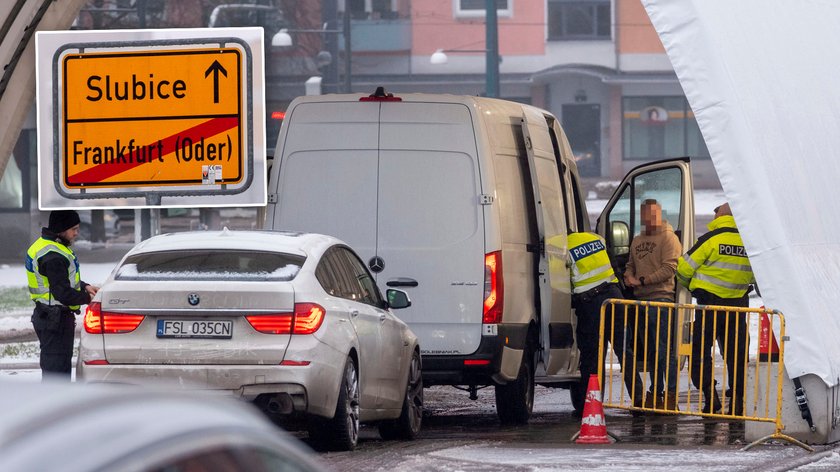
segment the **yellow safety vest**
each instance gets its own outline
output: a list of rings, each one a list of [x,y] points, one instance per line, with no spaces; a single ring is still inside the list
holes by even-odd
[[[679,259],[677,269],[677,280],[691,290],[702,289],[722,298],[739,298],[746,294],[750,284],[755,282],[754,275],[743,243],[732,216],[726,215],[714,219],[707,227],[711,230],[701,237],[690,250]]]
[[[76,290],[80,290],[81,283],[78,259],[70,248],[58,242],[46,239],[42,237],[35,241],[28,249],[25,263],[28,285],[31,299],[49,305],[60,305],[61,303],[51,297],[48,279],[41,274],[38,266],[40,258],[50,252],[55,252],[66,258],[69,262],[68,277],[71,286]],[[72,310],[78,310],[80,305],[68,306]]]
[[[607,254],[604,240],[599,235],[592,233],[581,232],[569,234],[568,238],[569,256],[571,267],[571,277],[573,288],[573,293],[577,294],[585,292],[606,282],[614,283],[618,282]]]

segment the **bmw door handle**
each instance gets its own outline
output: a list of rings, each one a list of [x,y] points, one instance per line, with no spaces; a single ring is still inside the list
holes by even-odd
[[[411,278],[405,277],[397,277],[399,278],[389,280],[386,284],[389,287],[416,287],[419,285],[417,281]]]
[[[350,316],[354,318],[359,316],[359,311],[356,310],[352,310],[350,313]]]

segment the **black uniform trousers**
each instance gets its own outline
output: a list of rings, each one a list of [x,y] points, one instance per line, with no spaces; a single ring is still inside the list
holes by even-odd
[[[703,392],[705,400],[704,413],[715,412],[721,405],[715,386],[717,382],[712,380],[712,365],[713,361],[712,348],[715,339],[724,354],[729,387],[732,391],[729,414],[742,415],[744,410],[744,396],[747,360],[749,348],[746,318],[743,313],[719,311],[715,316],[714,312],[697,310],[693,321],[692,336],[691,375],[693,384]],[[713,305],[737,307],[749,307],[748,295],[738,298],[722,298],[703,290],[695,290],[694,295],[699,305]]]
[[[44,379],[49,378],[61,378],[70,381],[75,327],[75,318],[70,309],[64,306],[51,306],[37,303],[32,316],[32,323],[40,343],[40,365]]]
[[[598,373],[600,316],[602,303],[606,300],[612,298],[619,299],[623,297],[618,285],[614,283],[605,283],[582,294],[576,294],[573,298],[577,316],[577,325],[576,330],[580,359],[581,383],[586,391],[590,375]],[[631,345],[625,348],[624,335],[624,322],[623,315],[616,312],[614,322],[615,326],[612,347],[619,361],[627,358],[630,368],[622,367],[624,381],[628,391],[632,395],[635,406],[641,406],[644,392],[644,386],[638,373],[633,366],[634,355]],[[606,314],[604,331],[606,340],[610,340],[613,329],[613,318],[608,310]]]

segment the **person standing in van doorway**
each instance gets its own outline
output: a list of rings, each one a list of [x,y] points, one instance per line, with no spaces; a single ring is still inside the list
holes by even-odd
[[[661,206],[655,199],[646,199],[641,206],[641,215],[644,231],[633,239],[630,249],[630,256],[624,274],[624,285],[633,288],[634,297],[639,300],[674,303],[675,299],[675,276],[678,260],[681,254],[681,244],[669,223],[663,219]],[[679,373],[677,366],[673,332],[675,321],[674,311],[666,308],[646,307],[645,314],[649,352],[645,360],[650,374],[650,389],[645,398],[645,408],[659,408],[671,411],[678,411],[677,401]],[[642,340],[638,340],[641,346]]]
[[[75,331],[75,314],[79,313],[80,305],[89,303],[99,288],[81,281],[78,259],[70,247],[78,236],[80,219],[78,213],[72,210],[62,210],[50,212],[48,227],[42,228],[41,235],[29,248],[26,254],[25,265],[30,296],[35,303],[35,308],[31,319],[40,343],[40,364],[43,380],[50,376],[70,381],[71,363]]]
[[[617,279],[609,259],[604,241],[598,234],[583,232],[577,232],[568,235],[569,259],[573,292],[572,302],[576,312],[577,320],[576,334],[580,355],[580,365],[582,388],[586,389],[590,375],[598,373],[599,345],[599,330],[601,318],[601,304],[609,298],[622,299]],[[611,340],[613,349],[619,361],[623,359],[634,359],[632,348],[624,346],[624,328],[623,317],[616,316],[614,326],[610,315],[604,319],[604,332],[607,339]],[[624,382],[633,399],[633,406],[642,407],[643,386],[641,379],[634,369],[629,369],[622,367]]]
[[[710,305],[740,307],[749,307],[748,295],[755,281],[748,257],[728,203],[715,208],[715,219],[707,225],[710,231],[701,237],[690,250],[678,259],[677,280],[689,289],[699,305]],[[696,310],[692,331],[691,377],[695,386],[703,392],[705,398],[704,413],[717,413],[722,407],[712,375],[712,347],[716,338],[725,359],[729,387],[733,390],[728,414],[742,416],[744,409],[744,391],[749,343],[746,319],[743,313],[723,311],[708,311]]]

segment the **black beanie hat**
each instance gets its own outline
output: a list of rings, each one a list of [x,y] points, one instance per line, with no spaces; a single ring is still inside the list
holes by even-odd
[[[67,230],[79,224],[80,222],[80,218],[77,212],[73,210],[57,210],[51,212],[49,218],[49,225],[47,229],[52,232],[57,234]]]

